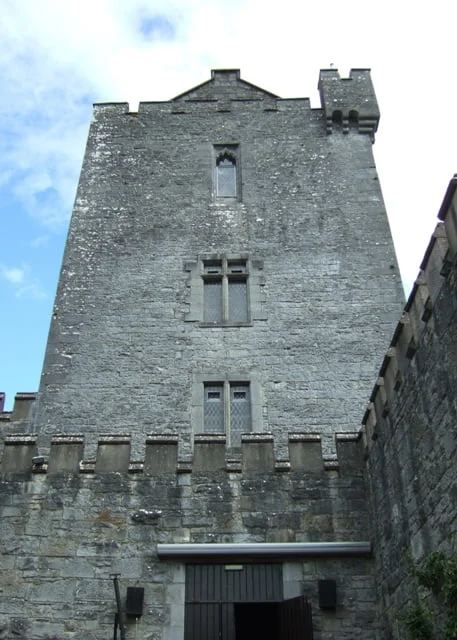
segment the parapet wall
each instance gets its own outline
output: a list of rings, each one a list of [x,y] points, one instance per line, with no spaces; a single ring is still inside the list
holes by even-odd
[[[443,221],[438,223],[427,248],[416,280],[392,339],[390,347],[383,361],[378,378],[370,398],[370,403],[362,421],[362,435],[367,455],[378,437],[377,428],[388,415],[391,408],[399,400],[404,379],[421,344],[432,333],[436,333],[435,329],[442,327],[443,318],[437,316],[437,311],[440,315],[447,300],[451,306],[446,312],[445,324],[451,322],[455,309],[453,292],[456,285],[457,231],[457,209],[456,204],[457,174],[451,180],[438,217]]]
[[[196,437],[192,461],[178,460],[178,437],[168,434],[147,439],[142,463],[131,462],[129,436],[100,437],[95,460],[85,460],[86,444],[81,436],[54,436],[48,457],[37,456],[37,438],[17,435],[6,438],[2,462],[0,506],[2,569],[0,577],[0,637],[9,640],[48,640],[52,638],[111,638],[116,605],[110,574],[120,574],[122,600],[127,587],[144,587],[144,615],[139,619],[128,619],[127,637],[174,639],[184,638],[185,569],[182,562],[158,558],[157,544],[212,544],[315,542],[353,542],[370,540],[363,475],[360,441],[345,435],[337,438],[338,462],[322,458],[320,437],[301,433],[290,437],[288,463],[275,460],[272,437],[264,436],[244,439],[241,458],[228,458],[223,437]],[[305,594],[313,604],[313,619],[324,640],[350,627],[352,640],[374,640],[374,593],[371,557],[316,557],[284,561],[285,598]],[[321,611],[318,606],[318,580],[330,578],[337,581],[338,611]]]
[[[320,473],[326,471],[338,471],[351,474],[362,471],[363,465],[362,452],[359,434],[335,433],[337,456],[323,456],[320,435],[312,433],[289,433],[288,447],[289,459],[275,459],[274,438],[269,434],[251,434],[242,436],[241,452],[235,455],[227,449],[225,436],[205,434],[195,436],[192,459],[179,459],[179,436],[175,434],[156,434],[146,438],[144,458],[139,461],[131,458],[131,435],[103,435],[98,440],[95,457],[91,457],[94,448],[86,445],[84,435],[59,435],[52,437],[48,455],[43,455],[43,447],[38,448],[38,437],[34,435],[20,434],[5,436],[3,443],[3,454],[0,465],[0,473],[31,474],[79,473],[84,474],[111,472],[152,475],[168,473],[219,472],[237,473],[248,472],[273,473],[301,471],[307,473]]]
[[[406,630],[402,626],[402,615],[409,606],[415,594],[410,575],[409,556],[417,563],[433,551],[456,552],[457,530],[457,467],[457,261],[457,200],[456,196],[457,176],[453,176],[439,214],[440,220],[428,247],[417,279],[384,360],[363,421],[362,437],[366,460],[366,476],[379,595],[379,617],[387,622],[382,639],[406,637]]]
[[[5,393],[0,392],[0,435],[8,431],[8,428],[14,425],[20,429],[20,424],[26,423],[29,421],[37,395],[36,393],[27,393],[23,392],[15,394],[13,410],[11,411],[4,411],[4,406],[6,397]]]
[[[220,113],[237,112],[251,108],[271,112],[287,110],[299,101],[302,109],[310,110],[309,97],[285,99],[240,79],[240,70],[213,70],[211,79],[178,96],[167,102],[139,102],[138,113],[130,110],[128,102],[95,104],[94,115],[113,116],[124,115],[128,116],[143,115],[160,112],[176,115],[207,111],[212,114]],[[341,78],[337,69],[324,69],[320,71],[318,86],[321,100],[321,107],[325,113],[327,133],[331,134],[334,128],[341,127],[344,133],[348,133],[352,127],[360,133],[369,134],[373,137],[378,127],[380,117],[380,113],[371,77],[370,69],[351,69],[349,78]]]

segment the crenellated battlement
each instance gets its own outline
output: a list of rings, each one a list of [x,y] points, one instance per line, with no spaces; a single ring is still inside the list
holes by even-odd
[[[318,88],[320,93],[322,109],[324,109],[327,123],[327,133],[331,134],[335,126],[341,126],[344,133],[348,133],[351,127],[355,127],[359,133],[368,133],[373,138],[378,126],[380,115],[379,109],[369,69],[352,69],[348,78],[341,78],[337,69],[320,70]]]
[[[28,422],[30,415],[37,397],[37,393],[33,392],[21,392],[16,394],[12,411],[4,411],[6,396],[5,392],[0,392],[0,434],[5,431],[7,431],[9,426],[14,426],[21,429],[24,423]]]
[[[391,345],[383,360],[377,381],[372,392],[369,405],[362,420],[363,427],[362,431],[365,449],[368,454],[378,436],[377,425],[388,416],[402,387],[405,376],[415,356],[424,333],[433,322],[436,303],[445,286],[455,284],[455,274],[457,251],[457,173],[450,182],[438,215],[441,222],[438,223],[427,248],[416,280],[392,339]]]
[[[210,114],[235,113],[251,109],[272,112],[286,111],[297,102],[307,110],[311,110],[309,97],[285,99],[241,79],[239,70],[213,70],[211,79],[200,84],[168,101],[144,101],[139,103],[137,111],[132,110],[127,102],[111,103],[98,103],[94,105],[94,120],[108,121],[112,118],[123,117],[133,118],[154,115],[191,116],[204,110]],[[369,69],[351,69],[348,78],[341,78],[337,69],[321,69],[319,77],[318,88],[320,93],[321,107],[325,113],[327,133],[331,134],[339,126],[345,134],[353,129],[362,134],[369,134],[373,139],[379,123],[380,113]]]
[[[195,436],[193,454],[190,460],[180,459],[178,452],[180,439],[178,434],[157,434],[149,436],[145,442],[145,454],[142,460],[133,460],[131,456],[131,435],[104,435],[99,437],[95,458],[85,457],[89,449],[83,435],[58,435],[51,438],[48,455],[39,455],[38,436],[21,434],[6,436],[3,443],[3,455],[0,465],[0,473],[37,474],[75,473],[80,474],[95,474],[111,472],[155,476],[163,474],[220,473],[240,474],[247,473],[279,473],[299,471],[312,474],[318,474],[328,471],[336,471],[344,474],[362,470],[362,459],[359,433],[335,433],[337,456],[326,456],[322,454],[321,435],[314,433],[290,433],[288,440],[289,459],[275,459],[274,449],[275,441],[273,435],[264,433],[242,435],[241,452],[234,454],[226,445],[226,438],[222,435],[201,434]]]

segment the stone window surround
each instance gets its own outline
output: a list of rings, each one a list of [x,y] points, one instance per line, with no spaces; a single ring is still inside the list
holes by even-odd
[[[222,260],[212,261],[203,261],[204,314],[203,321],[211,325],[246,324],[249,320],[249,291],[248,287],[249,267],[247,260],[230,261],[224,258]],[[231,295],[233,291],[232,286],[236,286],[242,284],[244,292],[240,299],[232,300]],[[212,284],[220,285],[220,289],[215,297],[207,294],[211,294]]]
[[[251,428],[251,433],[262,432],[262,407],[261,386],[259,380],[255,374],[248,372],[243,372],[239,371],[234,373],[193,373],[191,408],[191,426],[193,435],[204,433],[204,386],[208,383],[221,383],[225,384],[242,383],[248,383],[250,390]],[[230,446],[230,432],[226,432],[227,442],[227,446]]]
[[[184,269],[190,273],[188,285],[190,289],[190,300],[189,311],[184,318],[186,322],[198,322],[200,327],[228,327],[251,326],[254,321],[263,321],[267,319],[265,311],[265,293],[264,288],[265,282],[263,272],[263,260],[250,258],[248,253],[210,253],[200,254],[196,260],[189,260],[184,262]],[[246,261],[248,275],[247,279],[248,313],[248,322],[242,323],[225,322],[217,323],[204,323],[204,263],[212,261],[223,261]]]

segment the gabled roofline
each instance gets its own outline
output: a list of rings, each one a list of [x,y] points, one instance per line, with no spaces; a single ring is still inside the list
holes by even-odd
[[[184,96],[189,93],[194,91],[212,82],[212,79],[205,81],[177,95],[170,99],[172,101],[176,100]]]
[[[210,79],[191,88],[172,98],[171,101],[177,100],[186,95],[192,92],[213,82],[215,78],[216,74],[229,73],[236,73],[237,80],[244,85],[262,92],[263,93],[272,98],[280,99],[279,96],[247,81],[241,79],[240,74],[240,69],[211,69],[211,77]]]
[[[278,95],[268,91],[254,84],[239,78],[241,83],[247,86],[255,89],[260,91],[273,98],[280,99],[282,99]]]

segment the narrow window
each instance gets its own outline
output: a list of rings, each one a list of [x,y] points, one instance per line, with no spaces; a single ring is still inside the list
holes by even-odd
[[[214,280],[205,280],[204,285],[204,318],[205,322],[218,324],[222,323],[222,279],[218,279]]]
[[[249,384],[245,383],[232,383],[230,386],[230,417],[231,439],[237,443],[241,443],[241,434],[251,432],[251,412],[249,392]]]
[[[240,153],[238,144],[230,144],[228,145],[215,145],[213,159],[214,165],[214,180],[213,191],[216,201],[221,199],[240,200],[241,191],[240,186]]]
[[[237,194],[236,183],[236,162],[235,158],[227,153],[222,154],[224,155],[218,157],[216,163],[216,193],[217,197],[231,197],[236,198]]]
[[[204,431],[207,433],[225,433],[224,407],[224,383],[204,384]]]
[[[235,323],[246,323],[248,320],[247,297],[247,280],[229,279],[228,282],[228,321]]]

